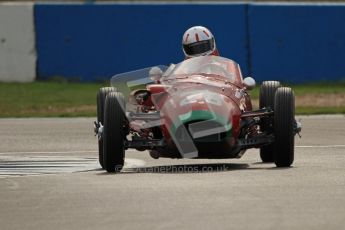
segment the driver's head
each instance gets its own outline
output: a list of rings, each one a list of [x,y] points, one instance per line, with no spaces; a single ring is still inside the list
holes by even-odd
[[[184,55],[185,53],[186,58],[209,55],[217,55],[218,57],[218,52],[216,48],[215,40],[213,34],[206,28],[202,26],[195,26],[190,28],[184,33],[182,43],[183,49]]]

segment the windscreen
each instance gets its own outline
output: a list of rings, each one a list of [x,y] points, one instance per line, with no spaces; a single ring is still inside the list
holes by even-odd
[[[229,59],[217,56],[202,56],[188,59],[174,66],[174,68],[164,73],[164,78],[176,78],[196,74],[206,75],[207,76],[212,75],[222,77],[231,82],[235,83],[242,80],[241,72],[238,64],[235,62]]]

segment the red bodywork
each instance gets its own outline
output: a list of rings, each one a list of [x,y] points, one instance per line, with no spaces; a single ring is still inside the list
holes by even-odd
[[[218,123],[226,129],[223,133],[223,140],[218,140],[202,141],[196,144],[199,153],[199,157],[214,158],[220,158],[235,157],[240,153],[232,151],[236,148],[236,142],[240,132],[241,113],[253,110],[250,98],[246,92],[244,86],[241,72],[238,64],[228,59],[212,56],[206,56],[186,60],[180,64],[167,76],[163,76],[158,84],[148,84],[146,88],[150,96],[141,103],[141,110],[148,113],[152,112],[159,111],[161,116],[161,124],[158,128],[167,145],[165,148],[158,148],[153,150],[154,153],[164,157],[178,157],[175,141],[177,140],[171,136],[178,136],[178,129],[182,126],[188,130],[188,125],[199,122],[210,121]],[[150,134],[151,130],[145,134]]]

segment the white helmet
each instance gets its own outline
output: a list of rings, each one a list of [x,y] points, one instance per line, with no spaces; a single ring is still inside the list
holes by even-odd
[[[184,54],[188,57],[193,57],[200,56],[209,55],[216,51],[216,46],[214,37],[212,33],[206,28],[202,26],[195,26],[190,28],[184,33],[182,42],[183,50]]]

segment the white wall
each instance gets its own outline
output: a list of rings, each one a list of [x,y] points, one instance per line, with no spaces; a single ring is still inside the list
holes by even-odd
[[[0,3],[0,82],[31,82],[35,80],[36,70],[36,60],[35,41],[34,26],[33,3]]]

